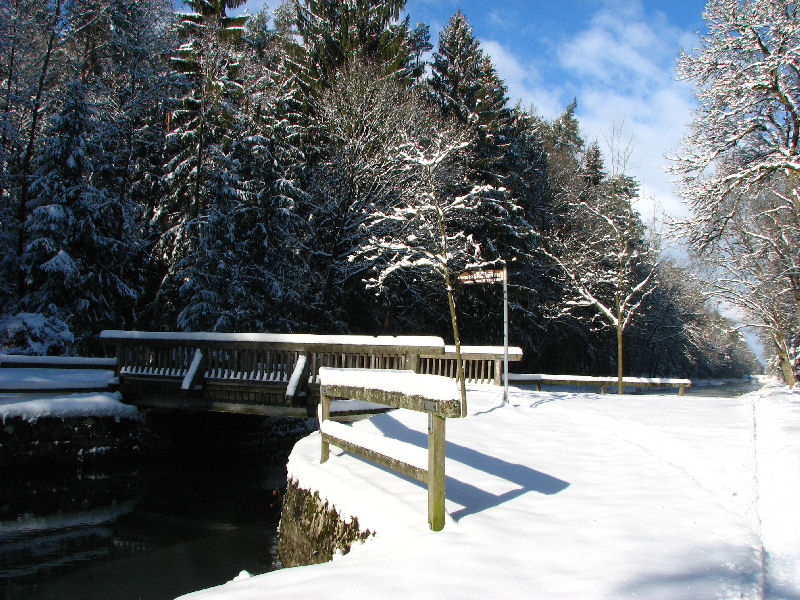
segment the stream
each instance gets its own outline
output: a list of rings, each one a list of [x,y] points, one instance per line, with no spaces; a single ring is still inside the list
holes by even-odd
[[[155,458],[133,464],[96,469],[76,467],[49,472],[3,474],[0,490],[0,597],[4,600],[100,600],[162,600],[229,581],[243,570],[255,575],[281,567],[275,553],[280,512],[280,492],[286,485],[285,462],[266,460],[262,457],[186,456],[176,459]]]

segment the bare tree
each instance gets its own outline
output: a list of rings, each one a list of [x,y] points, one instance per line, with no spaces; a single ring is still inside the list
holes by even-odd
[[[396,203],[371,212],[368,226],[369,234],[355,254],[372,260],[372,276],[366,284],[379,295],[395,278],[414,278],[434,274],[444,283],[457,356],[457,373],[462,401],[462,416],[466,416],[466,391],[457,315],[453,292],[453,277],[462,270],[488,264],[483,259],[480,245],[469,232],[470,224],[482,212],[476,209],[496,201],[493,186],[469,186],[462,162],[464,155],[472,140],[469,134],[454,124],[439,120],[421,110],[414,117],[415,124],[403,130],[403,141],[396,150],[407,175]]]
[[[794,338],[800,330],[800,190],[797,179],[800,132],[800,60],[796,51],[800,42],[800,15],[797,4],[771,0],[709,0],[704,14],[709,30],[698,49],[680,56],[678,78],[694,82],[699,105],[679,155],[675,157],[673,167],[692,215],[675,229],[702,255],[710,257],[717,270],[725,273],[720,293],[747,312],[750,318],[761,316],[760,326],[768,331],[782,366],[787,359],[777,349],[788,345],[775,339],[777,322],[783,323],[780,328]],[[766,292],[758,295],[758,308],[751,293],[740,293],[744,289]],[[790,312],[777,320],[776,310]],[[769,296],[774,306],[765,306]]]
[[[578,195],[561,198],[565,224],[554,234],[552,249],[543,251],[557,267],[564,280],[565,296],[557,315],[569,314],[577,318],[584,318],[588,314],[592,323],[600,328],[613,327],[616,333],[618,393],[623,394],[623,334],[653,289],[657,263],[644,237],[644,226],[631,204],[638,194],[638,184],[623,172],[630,153],[630,146],[619,142],[619,129],[615,127],[608,139],[612,169],[610,174],[606,175],[598,144],[592,144],[585,154],[583,168],[584,188]]]

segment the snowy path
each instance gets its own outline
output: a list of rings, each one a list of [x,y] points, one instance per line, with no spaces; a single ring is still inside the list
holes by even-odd
[[[666,395],[622,396],[513,390],[510,406],[501,406],[501,390],[487,386],[470,389],[470,418],[447,421],[447,509],[450,516],[443,532],[429,532],[426,523],[426,493],[423,487],[335,450],[327,464],[319,465],[319,434],[313,434],[295,445],[288,471],[303,487],[318,490],[345,515],[357,515],[362,526],[378,532],[378,536],[328,564],[282,570],[190,595],[192,599],[240,600],[262,598],[471,598],[680,599],[732,598],[797,600],[800,596],[800,521],[796,509],[800,496],[800,394],[773,387],[736,399]],[[354,426],[424,446],[426,427],[425,416],[400,410]]]

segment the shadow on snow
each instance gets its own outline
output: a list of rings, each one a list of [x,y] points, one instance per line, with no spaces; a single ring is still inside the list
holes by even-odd
[[[523,465],[509,462],[470,448],[448,441],[446,445],[446,454],[447,458],[513,483],[520,487],[501,494],[494,494],[469,483],[447,476],[446,481],[446,497],[464,507],[450,514],[457,521],[466,516],[497,506],[529,492],[536,492],[547,495],[557,494],[570,486],[567,482]],[[390,417],[374,421],[374,425],[386,436],[399,439],[425,449],[428,441],[427,435],[412,429]],[[419,486],[423,485],[415,480],[407,478]]]

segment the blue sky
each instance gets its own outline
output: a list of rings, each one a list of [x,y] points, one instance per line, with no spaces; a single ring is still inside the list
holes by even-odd
[[[647,222],[664,212],[676,216],[684,214],[684,210],[664,169],[667,155],[676,151],[694,105],[691,85],[674,80],[675,62],[681,49],[690,50],[698,45],[698,32],[703,30],[702,12],[705,0],[505,0],[494,2],[475,0],[408,0],[406,8],[412,23],[423,22],[430,25],[432,42],[435,47],[439,32],[458,8],[465,13],[484,49],[492,58],[501,76],[507,84],[512,102],[519,100],[546,118],[555,118],[576,97],[579,115],[586,141],[597,139],[604,151],[613,128],[620,129],[623,144],[630,140],[632,152],[625,170],[640,179],[643,193],[638,208]],[[264,4],[264,0],[249,0],[245,8],[254,13]],[[279,0],[271,0],[268,5],[273,9]]]

